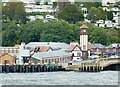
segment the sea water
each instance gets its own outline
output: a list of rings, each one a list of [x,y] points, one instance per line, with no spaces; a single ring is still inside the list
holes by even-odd
[[[88,72],[80,72],[70,71],[68,72],[47,72],[31,73],[0,73],[0,85],[118,85],[118,71],[103,71],[98,73]]]

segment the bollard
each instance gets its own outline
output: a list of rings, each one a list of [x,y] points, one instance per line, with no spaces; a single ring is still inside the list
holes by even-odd
[[[57,71],[57,66],[55,66],[55,71]]]
[[[37,69],[37,67],[39,65],[35,65],[35,72],[39,71]]]
[[[44,70],[44,66],[42,64],[41,66],[41,72],[45,71]]]
[[[37,65],[35,65],[35,71],[33,72],[37,72]]]
[[[0,73],[2,73],[2,65],[0,65]]]
[[[9,65],[5,65],[5,72],[8,73],[9,73]]]
[[[93,66],[91,66],[91,72],[95,71],[94,70]]]
[[[29,65],[26,65],[25,68],[25,73],[28,73],[29,71]]]
[[[3,64],[2,69],[3,74],[5,71],[5,66]]]
[[[34,72],[35,70],[35,66],[33,65],[31,65],[31,72]]]
[[[11,66],[13,67],[13,73],[17,72],[16,71],[16,65]]]
[[[88,72],[90,72],[90,66],[88,66]]]
[[[48,72],[50,72],[51,71],[51,67],[49,66],[48,68]]]
[[[50,66],[50,72],[52,72],[52,66]]]
[[[31,65],[28,65],[28,72],[31,72]]]
[[[52,67],[53,73],[55,70],[55,66]]]
[[[12,73],[14,72],[14,67],[15,66],[11,65],[9,67],[9,72],[13,72]]]
[[[18,72],[20,73],[24,72],[23,71],[22,65],[19,65],[18,68]]]
[[[39,65],[35,65],[35,72],[38,72],[37,67]]]
[[[41,65],[38,65],[37,68],[37,72],[41,72]]]
[[[48,71],[47,70],[47,66],[44,65],[44,72]]]
[[[49,72],[49,69],[48,71],[49,67],[48,65],[47,68],[46,72]]]

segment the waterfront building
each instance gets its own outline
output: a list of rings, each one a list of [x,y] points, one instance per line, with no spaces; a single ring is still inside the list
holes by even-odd
[[[82,59],[82,52],[80,47],[79,44],[70,44],[70,46],[67,50],[67,51],[72,53],[72,60],[75,61],[81,61]]]
[[[7,53],[6,54],[2,54],[0,57],[0,65],[2,65],[5,64],[3,65],[10,64],[15,64],[16,62],[16,58],[15,57],[10,55]]]
[[[25,43],[20,43],[22,44],[16,47],[0,47],[0,53],[5,54],[7,53],[8,54],[14,57],[18,58],[18,60],[17,60],[19,64],[24,62],[27,61],[30,56],[30,50],[25,49]]]
[[[34,63],[38,63],[43,64],[49,62],[50,63],[55,62],[56,64],[60,64],[70,62],[72,60],[72,56],[71,58],[72,54],[71,53],[66,51],[67,50],[62,49],[60,50],[54,51],[44,52],[34,53],[32,56],[33,59],[35,59]]]
[[[116,55],[120,56],[120,45],[118,44],[112,44],[109,46],[108,47],[104,46],[101,44],[93,43],[95,44],[91,44],[91,50],[90,48],[91,54],[103,55],[102,54],[106,55],[104,56],[109,56]]]

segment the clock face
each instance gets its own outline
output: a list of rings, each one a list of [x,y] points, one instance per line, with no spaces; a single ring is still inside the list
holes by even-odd
[[[83,30],[83,32],[86,32],[86,30]]]

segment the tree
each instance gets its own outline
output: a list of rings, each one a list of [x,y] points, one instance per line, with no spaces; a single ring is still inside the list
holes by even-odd
[[[70,3],[69,0],[57,0],[57,4],[59,8],[60,11],[68,4]]]
[[[7,2],[8,3],[4,6],[3,7],[3,19],[4,17],[6,21],[10,20],[11,21],[15,21],[19,23],[26,23],[26,21],[28,21],[26,17],[26,14],[23,2],[17,1],[19,2],[12,2],[11,1]]]
[[[107,18],[108,20],[112,20],[113,18],[113,12],[112,11],[108,11],[107,14]]]
[[[35,21],[31,21],[26,24],[22,26],[18,34],[19,36],[19,42],[25,42],[26,43],[31,42],[35,42],[39,41],[40,37],[41,32],[42,34],[42,30],[43,28],[42,27],[44,23],[42,22],[44,21],[37,20]]]
[[[11,22],[5,23],[3,23],[2,32],[2,45],[5,46],[15,46],[13,45],[17,44],[17,39],[20,39],[18,38],[17,37],[17,33],[16,32],[18,31],[19,27],[14,23],[10,21]]]
[[[98,7],[98,9],[100,13],[101,14],[99,18],[103,20],[106,20],[106,13],[103,9],[102,7]]]
[[[68,28],[69,24],[65,21],[61,20],[59,21],[55,21],[47,22],[44,24],[42,30],[43,28],[43,31],[40,36],[40,41],[51,41],[60,42],[64,42],[69,43],[70,41]]]
[[[65,20],[70,23],[76,23],[78,21],[82,21],[84,18],[82,11],[79,9],[77,5],[73,4],[69,4],[64,8],[63,9],[63,10],[58,13],[58,18],[61,19]]]
[[[103,20],[104,18],[105,17],[100,14],[105,11],[101,10],[101,8],[97,9],[96,7],[91,7],[89,11],[88,12],[87,18],[90,20],[92,21],[90,22],[94,22],[101,19],[103,16]]]

